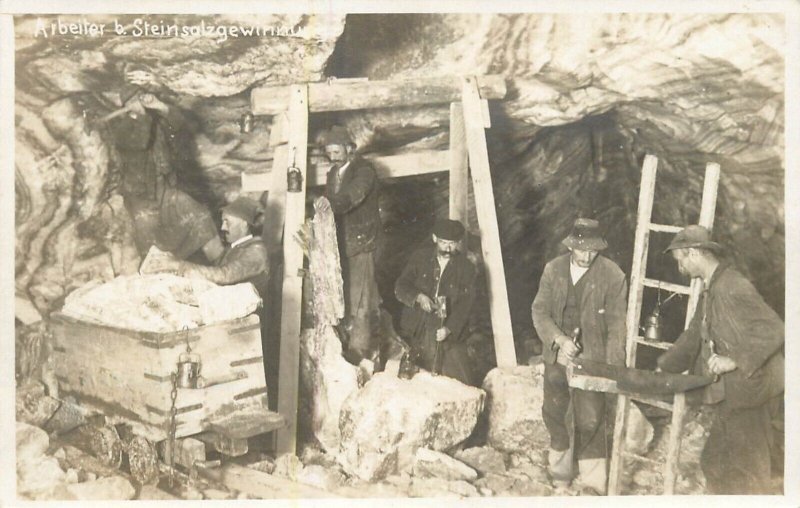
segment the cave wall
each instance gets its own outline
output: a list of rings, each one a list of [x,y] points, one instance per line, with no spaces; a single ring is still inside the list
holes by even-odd
[[[241,172],[270,170],[269,117],[257,117],[253,134],[240,134],[236,121],[248,107],[248,91],[253,85],[352,77],[387,79],[446,74],[502,74],[508,82],[508,98],[491,103],[492,127],[487,133],[515,334],[520,338],[532,334],[529,309],[543,264],[560,252],[560,243],[577,215],[595,216],[606,226],[610,247],[606,254],[629,271],[641,162],[647,152],[660,157],[660,177],[654,219],[682,225],[696,221],[705,162],[720,162],[722,173],[715,234],[729,252],[729,259],[750,278],[772,306],[783,314],[784,274],[784,26],[781,14],[395,14],[219,16],[149,16],[154,24],[167,18],[183,24],[240,22],[292,28],[292,36],[233,39],[34,37],[36,17],[16,17],[16,156],[15,179],[17,242],[15,265],[16,288],[45,312],[57,307],[62,296],[85,281],[133,271],[139,259],[132,247],[129,221],[119,200],[114,149],[99,131],[84,127],[89,117],[107,112],[103,97],[122,87],[125,69],[147,67],[157,78],[153,91],[192,118],[194,166],[203,183],[205,200],[214,208],[238,195]],[[412,246],[425,240],[434,216],[446,214],[448,181],[445,174],[381,183],[381,210],[388,239],[380,269],[382,294],[392,307],[391,286]],[[394,153],[417,149],[447,148],[449,112],[447,106],[354,112],[312,116],[312,132],[333,121],[345,123],[364,152]],[[678,280],[671,260],[655,258],[652,275]],[[136,17],[93,15],[91,21],[132,23]]]

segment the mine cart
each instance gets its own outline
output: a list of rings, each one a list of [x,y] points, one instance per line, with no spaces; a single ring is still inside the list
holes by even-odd
[[[121,466],[123,453],[127,453],[132,476],[142,483],[152,483],[159,478],[160,456],[167,464],[180,463],[182,439],[190,436],[213,447],[223,455],[238,456],[248,452],[247,439],[282,427],[285,419],[268,409],[268,396],[264,373],[260,321],[256,315],[176,332],[160,333],[137,331],[87,322],[58,313],[53,316],[54,346],[54,362],[60,392],[74,396],[80,406],[103,417],[91,438],[91,449],[103,462],[117,467]]]

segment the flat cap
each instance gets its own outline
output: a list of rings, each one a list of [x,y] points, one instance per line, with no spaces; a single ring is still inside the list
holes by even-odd
[[[699,248],[711,250],[720,253],[723,249],[721,245],[715,242],[711,241],[711,232],[706,228],[699,225],[689,225],[675,235],[669,246],[665,249],[665,253],[676,249],[693,248]]]
[[[463,224],[460,221],[447,219],[438,219],[434,225],[433,230],[433,234],[437,236],[437,238],[450,241],[459,241],[463,238],[465,231]]]

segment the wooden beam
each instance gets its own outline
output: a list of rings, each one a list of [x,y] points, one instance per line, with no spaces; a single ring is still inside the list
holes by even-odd
[[[372,162],[375,168],[378,178],[394,178],[449,171],[449,151],[439,150],[425,150],[425,151],[379,156],[372,154],[363,157]],[[242,189],[246,192],[258,192],[269,191],[273,185],[279,185],[279,195],[285,195],[286,177],[282,169],[280,180],[276,178],[272,171],[264,173],[242,173]],[[329,163],[312,165],[308,171],[308,187],[322,186],[326,184],[326,176],[330,167]],[[269,206],[270,200],[268,195],[268,209],[273,210]],[[277,147],[276,152],[276,159],[278,150],[283,147]],[[279,167],[276,162],[272,167]],[[281,226],[283,215],[281,210]]]
[[[264,223],[261,236],[270,252],[277,252],[283,232],[283,221],[286,214],[286,170],[289,166],[289,149],[286,145],[287,137],[287,120],[286,115],[279,115],[275,120],[270,139],[270,144],[279,142],[284,143],[276,146],[272,161],[272,171],[268,172],[269,186],[261,188],[251,188],[245,185],[245,178],[242,174],[242,188],[243,192],[270,191],[267,195],[267,205],[264,215],[267,219]]]
[[[452,102],[450,106],[450,124],[449,159],[450,164],[449,191],[449,215],[451,219],[460,221],[468,228],[468,191],[469,181],[468,160],[463,113],[463,105],[459,102]]]
[[[420,77],[403,80],[342,82],[335,81],[308,84],[309,94],[309,112],[317,112],[402,107],[453,102],[460,100],[461,88],[461,78],[456,76],[440,76],[438,77]],[[289,101],[290,87],[284,86],[255,87],[251,93],[251,111],[257,115],[274,115],[286,110]],[[504,77],[500,75],[478,76],[477,81],[481,96],[485,99],[503,99],[506,94],[506,86]]]
[[[301,272],[303,266],[304,256],[301,246],[293,238],[303,225],[305,218],[305,205],[307,165],[308,125],[308,89],[306,85],[294,85],[292,89],[289,107],[289,138],[288,149],[291,154],[290,158],[302,175],[302,183],[299,192],[286,192],[286,204],[283,251],[284,268],[281,306],[281,341],[279,363],[278,412],[286,419],[286,426],[277,431],[277,452],[282,453],[296,453],[297,412],[299,381],[299,353],[303,278]]]
[[[490,303],[490,308],[497,363],[498,367],[511,367],[517,365],[501,246],[485,135],[480,93],[475,77],[468,77],[463,79],[463,112],[470,167],[478,219],[483,257],[485,261]]]

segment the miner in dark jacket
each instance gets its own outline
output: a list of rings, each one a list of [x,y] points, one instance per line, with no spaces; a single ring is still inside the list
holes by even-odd
[[[543,344],[543,357],[545,364],[543,395],[543,420],[550,434],[551,444],[548,456],[549,468],[555,486],[566,485],[573,479],[573,455],[577,455],[581,483],[596,494],[604,494],[607,488],[605,394],[568,388],[565,366],[580,353],[581,358],[624,366],[625,320],[627,287],[624,273],[614,262],[597,254],[608,246],[600,234],[599,222],[589,219],[577,219],[569,236],[562,241],[570,252],[554,259],[545,266],[532,307],[533,324]],[[578,347],[572,337],[578,329]]]
[[[405,305],[401,318],[400,335],[411,344],[413,353],[421,367],[431,371],[437,370],[466,384],[474,385],[478,382],[471,367],[465,340],[467,324],[473,305],[475,293],[476,269],[460,249],[465,230],[459,221],[441,219],[433,226],[432,243],[415,251],[411,256],[395,285],[395,296]],[[436,297],[444,297],[446,313],[440,313]]]
[[[750,282],[734,269],[719,261],[720,245],[710,240],[710,233],[705,227],[693,225],[677,234],[667,249],[676,261],[681,274],[702,278],[704,285],[702,297],[690,325],[678,339],[673,347],[658,359],[659,369],[669,372],[681,372],[688,369],[697,374],[716,376],[715,382],[691,394],[713,409],[713,424],[702,454],[701,463],[709,494],[768,494],[771,471],[770,452],[773,442],[769,404],[782,395],[784,384],[784,324],[774,310],[767,305]]]
[[[323,133],[321,143],[324,147],[326,155],[333,164],[327,176],[326,194],[334,214],[341,257],[345,302],[344,326],[348,352],[355,364],[360,359],[376,360],[380,349],[380,343],[378,331],[380,298],[375,277],[375,257],[382,230],[378,206],[378,183],[375,171],[370,163],[354,154],[355,146],[346,130],[340,126],[333,126],[330,130]]]

